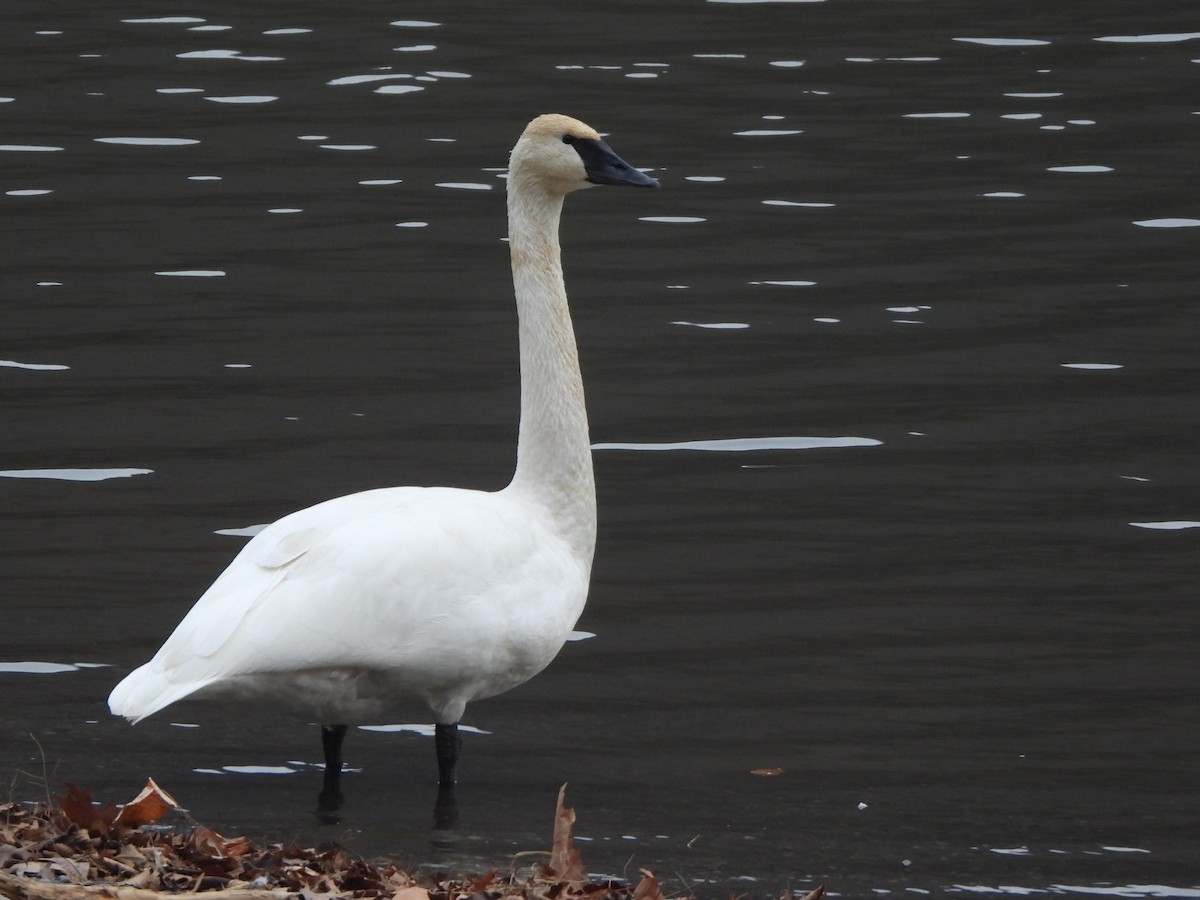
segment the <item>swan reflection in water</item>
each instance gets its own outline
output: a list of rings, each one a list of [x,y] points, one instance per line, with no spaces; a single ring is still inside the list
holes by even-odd
[[[384,721],[388,712],[416,700],[433,712],[439,789],[435,816],[445,823],[457,817],[454,789],[460,745],[458,726],[468,702],[502,693],[545,669],[562,647],[585,605],[596,535],[595,489],[582,381],[561,266],[558,223],[566,194],[595,185],[658,187],[658,182],[624,162],[590,126],[564,115],[548,114],[531,120],[512,151],[507,184],[509,243],[519,325],[521,392],[516,471],[508,487],[496,492],[437,487],[401,487],[370,490],[333,499],[285,516],[256,535],[201,597],[152,659],[124,678],[109,695],[110,710],[136,722],[184,698],[265,699],[320,722],[326,772],[318,806],[327,815],[341,807],[342,746],[349,724]]]
[[[338,824],[341,820],[339,813],[345,799],[341,786],[341,775],[348,771],[359,771],[330,759],[326,752],[326,763],[322,768],[322,788],[317,797],[316,817],[324,824]],[[433,819],[435,829],[449,829],[455,827],[458,821],[458,810],[456,788],[457,782],[438,782]],[[398,732],[410,732],[425,736],[435,736],[437,726],[418,724],[397,724],[393,725],[373,725],[359,726],[362,731],[391,733]],[[340,753],[341,741],[331,734],[335,729],[330,726],[322,726],[322,737],[336,742],[337,752]],[[491,732],[459,723],[459,731],[484,735]],[[591,634],[584,632],[574,632],[571,639],[576,640]]]

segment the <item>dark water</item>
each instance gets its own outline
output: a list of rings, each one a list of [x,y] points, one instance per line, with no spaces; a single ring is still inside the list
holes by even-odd
[[[674,892],[777,894],[825,880],[837,896],[1023,894],[1200,897],[1197,408],[1200,21],[1187,3],[669,2],[649,4],[311,3],[5,4],[0,36],[0,271],[0,475],[0,496],[0,660],[103,664],[45,675],[0,669],[0,772],[20,799],[69,780],[122,800],[151,775],[218,830],[300,841],[339,840],[358,852],[454,869],[503,867],[512,853],[547,846],[554,793],[567,780],[589,868],[615,875],[653,867]],[[526,687],[470,708],[460,796],[460,830],[432,835],[432,741],[408,732],[351,734],[344,821],[321,826],[311,812],[320,780],[316,728],[221,707],[181,706],[133,728],[109,718],[103,701],[118,677],[147,658],[241,544],[228,534],[331,496],[396,483],[502,487],[513,463],[518,375],[499,168],[526,119],[552,109],[592,121],[633,164],[654,168],[663,192],[594,191],[570,199],[563,240],[596,442],[637,445],[787,436],[862,440],[805,449],[596,449],[602,528],[584,639]],[[243,774],[225,767],[278,767],[288,774]],[[203,21],[131,22],[174,14]],[[130,137],[199,143],[103,142]]]

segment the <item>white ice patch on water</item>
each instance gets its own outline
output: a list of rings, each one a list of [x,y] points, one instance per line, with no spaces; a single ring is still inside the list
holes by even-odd
[[[704,217],[682,216],[648,216],[646,217],[639,217],[639,221],[664,224],[692,224],[707,221]]]
[[[433,736],[435,732],[435,725],[420,723],[399,724],[363,725],[357,726],[359,730],[382,733],[410,732],[424,736]],[[458,724],[458,731],[486,735],[492,733],[472,726]]]
[[[95,142],[114,145],[147,146],[182,146],[199,144],[200,140],[184,138],[151,137],[129,136],[115,136],[109,137],[93,138]]]
[[[723,322],[705,323],[686,321],[673,321],[671,324],[683,326],[687,326],[705,329],[727,329],[732,330],[741,329],[745,329],[750,327],[748,323],[733,322]]]
[[[1038,46],[1048,45],[1051,41],[1036,39],[1010,38],[982,38],[956,37],[955,41],[988,46],[1019,47]]]
[[[222,771],[237,774],[278,775],[292,774],[299,770],[288,766],[233,765],[221,766]]]
[[[41,479],[86,482],[92,482],[143,475],[152,474],[154,470],[135,468],[74,468],[48,469],[0,470],[0,477],[24,479]]]
[[[177,58],[186,59],[232,59],[240,61],[263,62],[284,61],[285,57],[272,56],[246,55],[237,50],[222,49],[188,51],[177,54]]]
[[[55,364],[24,363],[11,360],[0,360],[0,367],[6,367],[40,371],[55,371],[68,370],[70,367],[66,365]]]
[[[186,16],[167,16],[163,17],[137,18],[122,19],[121,22],[128,24],[196,24],[203,23],[207,20],[201,18]]]
[[[196,269],[192,270],[172,270],[156,271],[155,274],[159,276],[174,277],[222,277],[226,275],[225,270],[211,270]]]
[[[1100,885],[1070,885],[1057,883],[1049,886],[1047,893],[1077,893],[1086,895],[1128,898],[1200,898],[1200,888],[1178,887],[1158,884]]]
[[[5,662],[0,660],[0,673],[39,674],[54,674],[77,671],[79,667],[71,664],[35,661]]]
[[[346,76],[342,76],[328,81],[326,85],[333,86],[354,85],[381,81],[410,79],[414,77],[412,74],[404,73],[394,73],[392,74],[366,74]]]
[[[230,104],[262,104],[276,101],[280,97],[269,95],[237,95],[235,96],[207,96],[203,98],[207,101]]]
[[[270,522],[248,526],[214,530],[214,534],[225,536],[246,537],[252,537],[269,527]]]
[[[1134,221],[1133,224],[1141,227],[1150,228],[1177,228],[1200,227],[1200,219],[1192,218],[1168,217]]]
[[[1129,524],[1134,527],[1156,530],[1179,530],[1193,528],[1200,528],[1200,521],[1182,520],[1172,520],[1168,521],[1131,522]]]
[[[1200,38],[1200,32],[1185,32],[1181,33],[1164,33],[1129,35],[1113,35],[1094,38],[1097,42],[1120,43],[1177,43]]]
[[[860,437],[812,437],[791,436],[781,437],[742,438],[655,443],[645,442],[609,442],[592,444],[593,450],[669,451],[676,450],[730,452],[820,449],[871,446],[881,445],[882,441]]]

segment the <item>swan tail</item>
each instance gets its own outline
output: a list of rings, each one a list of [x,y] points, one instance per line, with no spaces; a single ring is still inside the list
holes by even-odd
[[[112,714],[126,718],[133,724],[202,689],[216,679],[206,679],[173,684],[163,672],[152,669],[150,662],[132,672],[116,685],[107,700]]]

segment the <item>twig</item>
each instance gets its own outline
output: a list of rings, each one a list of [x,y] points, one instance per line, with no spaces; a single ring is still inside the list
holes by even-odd
[[[33,733],[29,733],[29,736],[38,748],[42,766],[42,779],[43,787],[46,793],[46,800],[47,806],[54,806],[50,792],[48,768],[44,749],[41,744]]]

